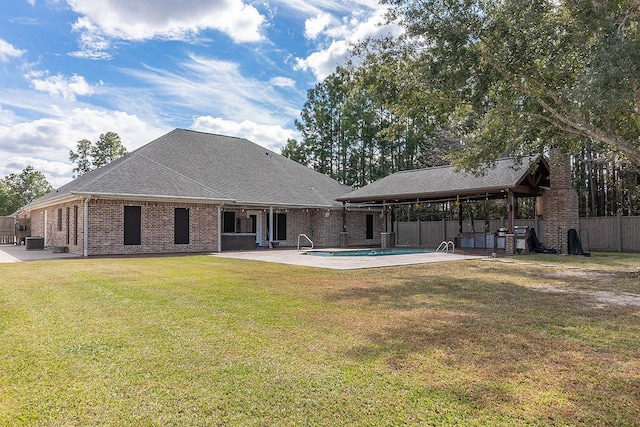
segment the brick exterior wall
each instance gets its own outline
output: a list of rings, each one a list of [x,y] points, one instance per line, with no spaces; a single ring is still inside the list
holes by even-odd
[[[44,237],[44,209],[40,210],[32,211],[23,216],[29,224],[29,228],[27,230],[27,236],[39,236]]]
[[[156,202],[137,202],[110,200],[92,200],[89,206],[89,255],[168,253],[201,252],[210,252],[217,251],[217,206],[204,204],[183,204]],[[124,206],[141,206],[141,245],[124,245]],[[189,244],[174,244],[174,208],[189,208]]]
[[[550,155],[550,189],[544,194],[544,208],[545,232],[543,244],[548,247],[557,249],[562,254],[568,254],[567,234],[569,229],[579,229],[579,213],[577,192],[571,186],[571,168],[569,156],[563,153],[557,148],[552,148]]]
[[[89,203],[88,209],[89,215],[88,255],[111,255],[200,252],[216,252],[218,247],[218,205],[93,199]],[[71,254],[84,255],[84,205],[82,200],[46,208],[46,225],[44,209],[33,210],[24,217],[30,221],[29,235],[46,237],[45,246],[66,246]],[[297,247],[298,235],[305,234],[312,239],[316,247],[340,247],[343,218],[341,209],[330,210],[313,208],[301,209],[273,209],[274,213],[285,213],[287,217],[287,238],[279,243],[279,247]],[[383,220],[378,212],[349,210],[347,214],[347,246],[379,246],[381,242],[380,235],[383,229]],[[124,245],[124,206],[141,206],[141,245]],[[174,240],[174,208],[189,208],[189,244],[176,244]],[[268,244],[268,223],[269,209],[256,209],[249,206],[244,209],[224,207],[223,211],[235,211],[236,219],[247,218],[249,213],[259,213],[261,218],[263,247]],[[373,239],[366,239],[366,215],[373,215]],[[59,223],[58,218],[59,212],[62,216]]]
[[[381,246],[381,234],[384,229],[384,218],[382,218],[379,211],[370,211],[366,210],[362,211],[358,210],[351,210],[347,212],[348,246]],[[366,239],[366,215],[373,215],[373,239]]]
[[[342,231],[342,210],[336,210],[310,209],[310,222],[312,230],[312,234],[308,236],[313,240],[316,247],[341,247],[340,234]]]
[[[391,248],[395,246],[396,236],[396,234],[391,232],[385,232],[381,233],[381,248],[385,249],[387,248]]]
[[[27,219],[28,226],[27,235],[32,236],[46,237],[45,242],[45,247],[60,246],[67,247],[69,252],[81,255],[83,252],[83,204],[79,202],[72,202],[32,211],[21,217]],[[45,210],[47,223],[45,225]],[[77,207],[77,219],[75,215]]]

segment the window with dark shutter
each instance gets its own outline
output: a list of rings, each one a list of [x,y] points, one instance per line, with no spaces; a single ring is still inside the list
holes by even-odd
[[[189,208],[175,208],[174,213],[174,244],[190,244],[189,233]]]
[[[223,232],[226,233],[235,233],[236,229],[235,214],[235,212],[231,211],[226,211],[224,212],[223,213]]]
[[[124,245],[141,245],[141,206],[124,206]]]
[[[74,205],[74,245],[78,245],[78,226],[79,228],[78,221],[78,206],[76,205]]]
[[[283,213],[278,213],[280,214],[276,214],[276,225],[275,232],[276,240],[283,241],[287,240],[287,215]]]
[[[372,214],[367,214],[366,217],[366,239],[373,239],[373,218],[374,218]]]
[[[66,244],[69,245],[70,243],[70,207],[67,207],[66,210]]]

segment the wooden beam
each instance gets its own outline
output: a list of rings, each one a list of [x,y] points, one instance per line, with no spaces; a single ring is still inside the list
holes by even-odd
[[[343,202],[342,213],[342,232],[345,233],[347,232],[347,211],[346,202]]]
[[[507,206],[507,228],[509,233],[513,233],[515,224],[515,199],[513,191],[508,191],[507,196],[507,202],[506,200]]]

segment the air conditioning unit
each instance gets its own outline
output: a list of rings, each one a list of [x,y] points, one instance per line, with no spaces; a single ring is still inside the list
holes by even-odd
[[[44,249],[44,238],[42,237],[26,237],[25,242],[26,250],[33,250]]]

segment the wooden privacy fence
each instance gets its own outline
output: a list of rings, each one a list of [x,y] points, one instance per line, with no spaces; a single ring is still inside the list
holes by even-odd
[[[615,217],[607,217],[585,218],[580,218],[581,238],[583,247],[595,250],[611,251],[634,252],[640,252],[640,216],[617,216]]]
[[[16,243],[15,226],[15,217],[0,217],[0,244],[12,243],[10,244]]]
[[[579,234],[584,250],[618,251],[625,252],[640,252],[640,216],[617,216],[615,217],[580,218]],[[435,248],[443,241],[452,240],[459,236],[459,221],[434,221],[396,222],[396,242],[398,246],[423,247]],[[494,234],[501,228],[506,226],[506,219],[490,220],[487,227],[485,220],[465,221],[462,228],[463,233],[474,233],[476,236],[481,233]],[[545,233],[544,220],[530,219],[516,219],[516,226],[527,226],[536,230],[536,234],[541,242],[545,243]]]

